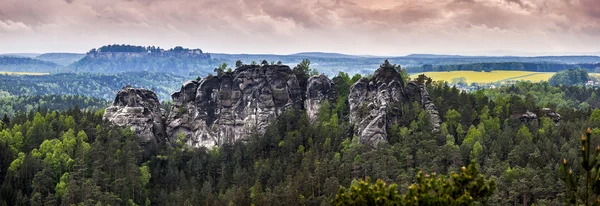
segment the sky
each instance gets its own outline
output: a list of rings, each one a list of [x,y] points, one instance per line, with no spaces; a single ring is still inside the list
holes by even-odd
[[[256,53],[286,54],[313,51],[366,55],[404,55],[413,53],[472,54],[516,53],[525,54],[563,54],[600,53],[600,0],[277,0],[273,1],[261,0],[0,0],[0,53],[86,52],[93,48],[108,44],[156,45],[165,48],[181,45],[190,48],[198,48],[210,53]]]

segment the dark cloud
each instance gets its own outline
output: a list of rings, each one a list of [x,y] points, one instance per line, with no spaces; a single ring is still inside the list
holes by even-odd
[[[529,4],[526,3],[521,0],[504,0],[509,3],[513,3],[519,5],[521,7],[526,8],[530,8]]]
[[[471,47],[475,38],[485,42],[489,38],[498,38],[494,41],[488,40],[487,45],[500,47],[508,45],[497,42],[511,42],[515,49],[530,48],[543,48],[551,43],[561,50],[567,41],[578,44],[577,39],[599,39],[600,23],[600,0],[363,0],[133,0],[0,0],[0,33],[4,34],[0,40],[0,44],[22,41],[40,41],[45,38],[52,38],[56,41],[80,41],[85,44],[90,41],[109,42],[113,39],[146,42],[179,40],[193,42],[201,41],[218,49],[227,45],[212,43],[222,41],[235,42],[237,46],[254,49],[256,45],[281,43],[297,46],[316,46],[324,48],[337,48],[336,41],[355,42],[349,46],[378,44],[382,38],[390,38],[397,43],[409,44],[408,48],[419,49],[424,44],[420,40],[426,43],[433,39],[439,39],[438,46],[443,49],[453,46]],[[522,39],[528,39],[538,44],[520,46]],[[396,51],[390,45],[386,51]],[[340,39],[341,35],[350,39]],[[590,47],[600,45],[586,44]]]

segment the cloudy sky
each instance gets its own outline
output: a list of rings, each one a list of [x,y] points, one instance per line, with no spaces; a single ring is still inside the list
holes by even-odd
[[[600,53],[600,0],[270,0],[38,0],[0,0],[0,53],[49,52],[85,52],[92,48],[115,43],[121,44],[154,45],[165,47],[182,46],[202,49],[207,52],[230,53],[271,53],[286,54],[308,51],[336,52],[352,54],[391,55],[403,55],[413,53],[446,53],[475,54],[490,51],[516,51],[524,53]]]

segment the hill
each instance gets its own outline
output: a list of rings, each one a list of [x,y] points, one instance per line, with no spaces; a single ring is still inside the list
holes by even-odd
[[[321,58],[363,58],[363,57],[351,55],[336,53],[318,52],[300,52],[302,53],[298,53],[289,55],[290,56],[312,57]]]
[[[194,74],[205,74],[212,71],[218,63],[211,59],[210,55],[202,52],[200,49],[189,49],[177,47],[167,50],[152,46],[147,47],[127,45],[108,45],[90,51],[81,59],[72,64],[68,67],[70,71],[75,72],[109,73],[132,72],[146,71],[153,72],[161,72],[172,73],[181,75]]]
[[[4,56],[11,57],[15,57],[30,58],[34,58],[40,55],[39,53],[9,53],[5,54],[0,54],[0,57]]]
[[[71,53],[46,53],[35,57],[35,59],[44,61],[51,62],[64,66],[67,66],[79,60],[85,56],[85,54]]]
[[[62,71],[63,67],[60,65],[50,62],[38,60],[30,58],[18,57],[0,56],[0,71],[9,72],[25,72],[48,73],[53,73]]]
[[[26,75],[0,75],[0,93],[7,94],[4,96],[21,96],[44,95],[79,95],[108,100],[112,99],[115,92],[120,90],[125,85],[130,85],[150,89],[157,93],[158,97],[162,100],[169,100],[172,92],[179,88],[181,84],[186,78],[176,75],[168,73],[140,72],[130,72],[126,73],[114,74],[64,73],[38,76]]]

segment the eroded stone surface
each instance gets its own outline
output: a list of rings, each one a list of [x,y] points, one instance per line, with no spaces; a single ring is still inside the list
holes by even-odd
[[[257,66],[245,65],[232,72],[227,72],[220,76],[210,76],[198,81],[189,81],[183,84],[180,90],[172,94],[173,106],[169,115],[161,111],[159,102],[155,94],[149,90],[126,87],[118,93],[112,106],[106,109],[105,118],[117,125],[130,127],[139,135],[143,142],[158,142],[163,140],[172,142],[183,141],[191,147],[212,147],[247,140],[250,134],[262,134],[269,123],[274,120],[287,109],[293,108],[298,109],[304,107],[312,123],[316,121],[319,109],[325,100],[334,103],[336,96],[333,81],[323,75],[313,76],[306,82],[307,88],[300,88],[297,78],[289,67],[276,65]],[[348,118],[353,125],[355,134],[359,137],[361,143],[373,146],[387,141],[387,132],[390,126],[398,122],[401,118],[400,105],[417,100],[429,114],[434,131],[439,130],[440,120],[437,110],[424,86],[415,82],[408,82],[406,87],[398,72],[392,67],[385,67],[377,70],[371,78],[358,81],[350,89],[348,99],[350,112]],[[302,89],[306,90],[306,97],[302,96]]]
[[[111,106],[106,109],[104,114],[104,118],[118,126],[129,127],[137,134],[142,144],[162,142],[162,137],[164,137],[164,122],[159,101],[155,93],[149,90],[133,88],[129,86],[125,86],[122,90],[118,92]]]
[[[304,103],[304,107],[311,122],[313,123],[316,121],[317,117],[321,104],[325,101],[329,101],[330,104],[335,104],[336,95],[335,90],[333,86],[333,82],[325,75],[319,75],[317,76],[313,76],[309,78],[307,84],[306,99]]]
[[[406,87],[398,72],[392,67],[382,67],[375,72],[372,78],[368,79],[363,79],[355,83],[352,87],[349,95],[350,117],[350,121],[354,126],[354,130],[361,143],[375,147],[382,142],[387,142],[387,130],[401,118],[400,110],[399,106],[410,101],[419,101],[423,107],[429,114],[434,132],[439,130],[440,122],[441,122],[437,108],[432,102],[424,85],[413,82],[409,82]]]
[[[301,102],[301,91],[296,77],[288,66],[259,66],[245,65],[230,73],[225,74],[219,77],[215,76],[208,77],[198,82],[192,81],[183,85],[181,91],[172,94],[174,105],[172,111],[167,120],[166,132],[171,141],[177,141],[181,136],[189,146],[197,147],[201,146],[211,147],[246,139],[251,133],[256,132],[262,133],[270,121],[274,120],[279,115],[287,108],[293,107],[300,108]]]

